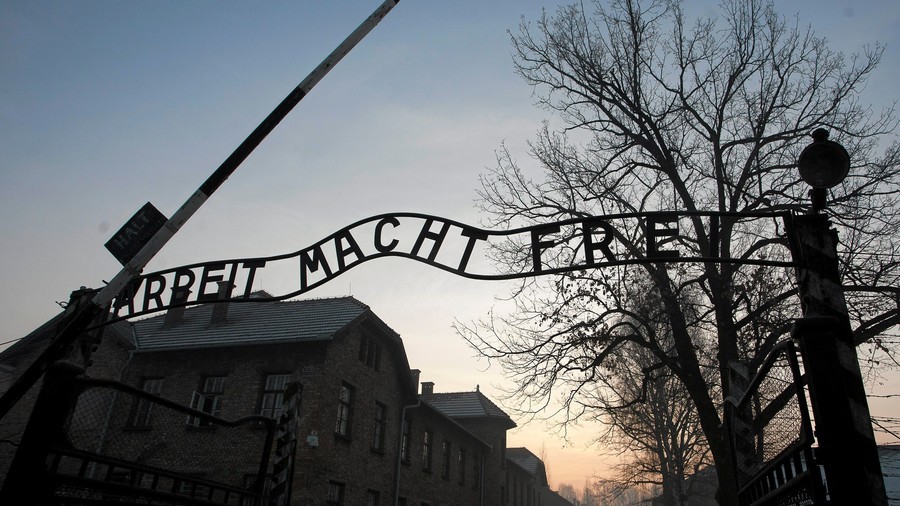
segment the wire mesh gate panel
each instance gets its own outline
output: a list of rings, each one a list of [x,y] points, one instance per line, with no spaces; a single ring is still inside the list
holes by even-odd
[[[268,417],[254,416],[228,421],[119,383],[48,371],[48,377],[5,484],[2,499],[27,499],[29,504],[108,504],[246,506],[263,504],[266,480],[276,421]],[[41,483],[39,487],[25,486],[21,478],[29,474],[28,483]]]
[[[814,505],[825,504],[825,489],[820,468],[815,462],[812,445],[814,441],[804,385],[794,343],[787,341],[776,346],[766,359],[759,371],[749,383],[740,399],[728,398],[726,404],[730,429],[730,435],[738,476],[739,503],[743,506],[760,505]]]

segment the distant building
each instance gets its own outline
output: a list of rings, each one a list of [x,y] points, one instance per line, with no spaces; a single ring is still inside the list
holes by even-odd
[[[509,473],[506,452],[506,431],[516,426],[509,416],[477,390],[474,392],[434,393],[434,384],[430,382],[423,382],[421,397],[423,404],[434,408],[460,425],[483,441],[492,450],[484,455],[483,476],[484,482],[492,485],[483,490],[485,504],[509,504],[507,497],[509,486],[506,482]]]
[[[432,382],[424,382],[419,395],[419,371],[410,369],[402,339],[364,304],[352,297],[283,302],[251,302],[204,305],[171,310],[164,315],[109,327],[89,373],[93,377],[109,378],[230,421],[255,413],[277,418],[282,412],[286,384],[302,384],[296,436],[298,441],[290,480],[293,505],[439,505],[553,506],[541,495],[546,483],[543,467],[518,448],[508,455],[505,434],[516,422],[480,392],[437,393]],[[109,453],[110,441],[115,441],[114,457],[151,469],[166,468],[197,479],[251,480],[258,462],[238,457],[258,451],[264,440],[264,432],[245,431],[234,437],[222,427],[205,426],[199,419],[155,411],[139,400],[112,395],[93,400],[89,439]],[[53,334],[53,321],[42,327],[0,355],[0,385],[8,384],[32,361]],[[33,392],[0,425],[5,434],[15,434],[25,424]],[[7,469],[15,446],[0,445],[0,470]],[[141,477],[127,472],[110,478],[142,487]],[[202,486],[187,484],[174,492],[197,496]],[[215,450],[197,450],[200,440],[216,442]]]
[[[881,445],[877,447],[879,457],[881,465],[889,505],[894,506],[900,506],[900,445],[896,444],[890,445]]]
[[[510,460],[527,473],[528,477],[528,484],[525,491],[528,502],[522,504],[548,506],[572,506],[571,502],[562,497],[550,488],[547,478],[545,465],[543,461],[526,448],[508,448],[507,453]]]

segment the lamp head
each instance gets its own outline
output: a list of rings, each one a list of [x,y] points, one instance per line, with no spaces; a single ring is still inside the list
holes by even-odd
[[[798,160],[798,168],[802,179],[812,187],[818,189],[829,189],[841,183],[848,175],[850,167],[850,156],[844,147],[838,143],[828,140],[829,134],[827,130],[820,128],[812,132],[813,142],[802,151]]]

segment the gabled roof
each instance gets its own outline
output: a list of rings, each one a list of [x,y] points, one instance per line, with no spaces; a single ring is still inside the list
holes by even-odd
[[[429,410],[439,417],[443,418],[447,423],[452,425],[462,432],[466,433],[475,441],[481,444],[485,449],[490,449],[491,445],[483,440],[481,437],[475,434],[470,430],[432,405],[427,402],[419,402],[419,409],[424,409]]]
[[[449,417],[456,419],[469,418],[493,418],[505,421],[508,428],[516,427],[516,423],[499,407],[477,390],[472,392],[433,393],[423,396],[422,400],[434,407]]]
[[[507,459],[517,464],[538,480],[539,485],[544,486],[548,486],[545,467],[543,461],[526,448],[523,447],[507,448]]]
[[[212,314],[215,304],[204,304],[186,308],[179,322],[168,326],[164,315],[133,322],[137,340],[137,351],[193,348],[303,341],[312,341],[330,340],[339,332],[367,316],[371,318],[395,337],[400,338],[376,317],[365,304],[350,296],[345,297],[279,302],[252,302],[230,303],[226,321],[215,324],[211,323]]]

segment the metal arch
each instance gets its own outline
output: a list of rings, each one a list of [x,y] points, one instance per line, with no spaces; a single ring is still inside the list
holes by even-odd
[[[238,303],[279,301],[298,296],[322,285],[355,267],[371,260],[388,257],[408,258],[465,278],[479,280],[509,280],[544,275],[553,275],[601,267],[663,263],[718,263],[797,267],[797,262],[752,258],[726,258],[709,255],[682,256],[675,250],[658,250],[665,239],[680,237],[672,228],[657,229],[658,236],[652,235],[653,223],[663,223],[688,217],[755,219],[768,218],[790,222],[791,213],[681,212],[664,212],[625,213],[577,218],[504,230],[488,230],[453,220],[422,213],[406,212],[380,214],[359,220],[302,249],[281,255],[201,262],[162,270],[137,277],[117,295],[112,304],[113,315],[103,325],[172,308],[204,303],[231,302]],[[531,249],[532,263],[515,272],[497,273],[480,273],[467,270],[476,243],[494,238],[521,237],[524,247]],[[297,260],[299,288],[286,294],[268,297],[249,297],[256,272],[272,262],[291,259]],[[604,243],[591,243],[587,236],[595,232],[618,235],[609,222],[625,219],[644,220],[638,225],[645,228],[646,252],[633,251],[616,257]],[[541,252],[558,244],[541,238],[568,226],[576,228],[568,238],[580,235],[586,253],[584,259],[564,265],[544,266],[540,258]],[[421,222],[418,229],[407,229],[417,234],[415,242],[398,249],[398,239],[385,240],[382,229],[389,224],[394,230],[402,226],[403,220]],[[463,251],[450,262],[437,257],[441,247],[454,239]],[[366,253],[359,245],[360,230],[374,225],[375,230]],[[244,271],[245,288],[235,297],[233,285],[240,271]],[[214,282],[226,282],[231,285],[226,292],[205,291]],[[177,294],[178,290],[196,288],[194,298]],[[459,236],[447,241],[450,228],[460,231]],[[163,301],[164,290],[173,291],[167,303]],[[308,276],[321,270],[316,280],[309,281]],[[777,237],[774,241],[789,246],[786,239]],[[592,248],[602,255],[594,259]],[[430,240],[429,248],[422,248]]]

